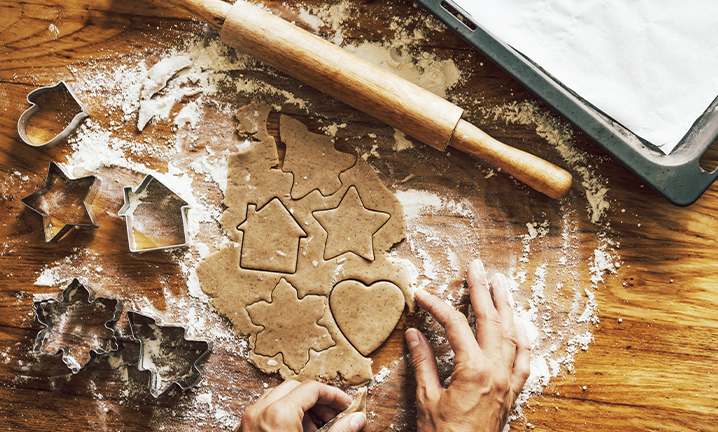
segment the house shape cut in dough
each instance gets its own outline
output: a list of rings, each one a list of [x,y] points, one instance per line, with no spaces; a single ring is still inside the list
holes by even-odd
[[[296,220],[278,198],[274,198],[258,211],[255,204],[248,204],[246,220],[240,224],[236,229],[243,231],[242,248],[240,266],[243,268],[293,274],[296,270],[300,238],[308,236]]]

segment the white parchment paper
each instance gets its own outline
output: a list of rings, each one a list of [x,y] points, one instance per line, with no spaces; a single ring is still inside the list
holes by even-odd
[[[718,0],[455,0],[478,24],[531,59],[585,99],[636,134],[659,147],[667,154],[671,151],[718,94]]]

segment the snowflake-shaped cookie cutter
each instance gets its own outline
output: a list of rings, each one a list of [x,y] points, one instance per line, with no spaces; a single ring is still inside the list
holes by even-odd
[[[201,381],[204,371],[200,363],[210,354],[213,347],[213,341],[188,339],[186,335],[187,331],[185,327],[177,326],[160,325],[158,319],[137,311],[128,311],[127,315],[132,333],[132,339],[140,343],[140,350],[138,362],[138,370],[151,372],[150,383],[150,393],[156,398],[168,393],[172,388],[176,387],[184,391],[196,385]]]
[[[62,355],[63,361],[75,375],[95,358],[117,350],[117,332],[113,327],[122,315],[123,302],[112,298],[96,297],[94,291],[82,284],[78,279],[74,279],[62,294],[62,300],[50,299],[34,302],[37,319],[45,328],[38,333],[33,351],[39,354]]]

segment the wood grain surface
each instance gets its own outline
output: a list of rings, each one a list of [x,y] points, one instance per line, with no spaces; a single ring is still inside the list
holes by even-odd
[[[131,161],[160,172],[168,172],[168,147],[185,167],[213,151],[221,154],[241,144],[231,110],[258,98],[268,100],[276,111],[296,116],[318,133],[336,124],[337,147],[365,157],[387,187],[394,192],[420,191],[441,200],[443,205],[414,208],[406,241],[396,246],[396,255],[415,264],[426,287],[466,313],[468,299],[463,288],[463,269],[469,260],[480,255],[490,273],[505,272],[518,282],[513,294],[518,305],[530,304],[540,273],[548,298],[537,304],[542,328],[558,330],[538,335],[544,351],[554,342],[571,357],[539,393],[531,395],[511,429],[555,431],[716,431],[718,356],[718,253],[716,249],[718,186],[711,187],[692,207],[673,207],[496,67],[410,1],[348,1],[351,12],[339,28],[307,25],[300,10],[326,10],[339,1],[263,1],[266,9],[331,41],[340,29],[344,44],[399,39],[411,34],[418,41],[410,46],[417,59],[424,52],[454,61],[463,79],[447,93],[450,100],[466,110],[464,118],[503,142],[538,155],[570,171],[576,179],[568,196],[557,202],[529,188],[488,163],[453,149],[446,154],[418,143],[406,150],[395,150],[394,129],[259,63],[226,73],[236,83],[250,79],[287,92],[307,103],[302,107],[276,92],[244,91],[236,86],[202,98],[202,121],[193,129],[175,127],[169,119],[151,123],[142,133],[108,102],[117,95],[93,81],[93,75],[143,63],[151,67],[162,54],[193,39],[217,39],[217,34],[176,7],[157,0],[5,0],[0,3],[0,206],[3,211],[0,231],[0,430],[123,430],[232,430],[245,408],[281,379],[263,374],[247,360],[243,341],[210,305],[188,294],[186,262],[197,263],[197,249],[129,253],[125,221],[116,214],[122,204],[122,186],[137,186],[145,174],[115,165],[92,170],[104,183],[92,205],[101,228],[76,230],[57,243],[44,243],[41,218],[20,202],[43,185],[49,162],[65,163],[75,150],[69,140],[47,150],[26,146],[17,135],[17,119],[29,106],[26,97],[31,90],[66,80],[91,111],[91,125],[147,147]],[[46,286],[35,282],[53,268],[57,278],[79,276],[99,295],[126,300],[126,307],[155,311],[168,323],[202,322],[197,337],[215,338],[215,348],[204,364],[204,379],[196,388],[155,399],[149,392],[149,373],[136,369],[139,345],[126,339],[117,353],[96,360],[75,375],[56,357],[31,352],[40,326],[34,315],[33,300],[58,295],[68,282]],[[372,355],[374,372],[381,375],[368,391],[369,431],[415,430],[414,383],[403,341],[403,330],[414,325],[428,333],[436,346],[443,378],[450,374],[450,358],[440,330],[423,314],[406,314],[385,344]],[[194,191],[208,204],[221,209],[222,192],[213,179],[188,169]],[[36,118],[27,131],[40,138],[55,133],[64,113]],[[608,251],[620,265],[593,282],[596,249]],[[216,248],[223,235],[217,222],[204,224],[195,241]],[[589,198],[602,193],[592,188],[592,180],[605,188],[602,202],[609,205],[594,221]],[[594,295],[597,321],[580,324],[575,306],[588,304]],[[538,124],[508,117],[516,107],[528,107],[544,121]],[[570,345],[561,331],[593,334],[591,343]],[[526,224],[546,229],[532,238]],[[273,113],[268,126],[276,134],[278,117]],[[117,328],[128,335],[124,316]],[[718,160],[711,150],[707,162]]]

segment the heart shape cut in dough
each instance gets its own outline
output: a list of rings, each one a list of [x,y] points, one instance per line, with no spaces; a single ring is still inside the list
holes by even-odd
[[[404,297],[400,288],[391,282],[381,281],[368,286],[359,281],[353,280],[346,280],[336,284],[330,295],[330,308],[338,327],[349,341],[362,355],[367,356],[381,345],[389,336],[400,319],[404,309]]]

